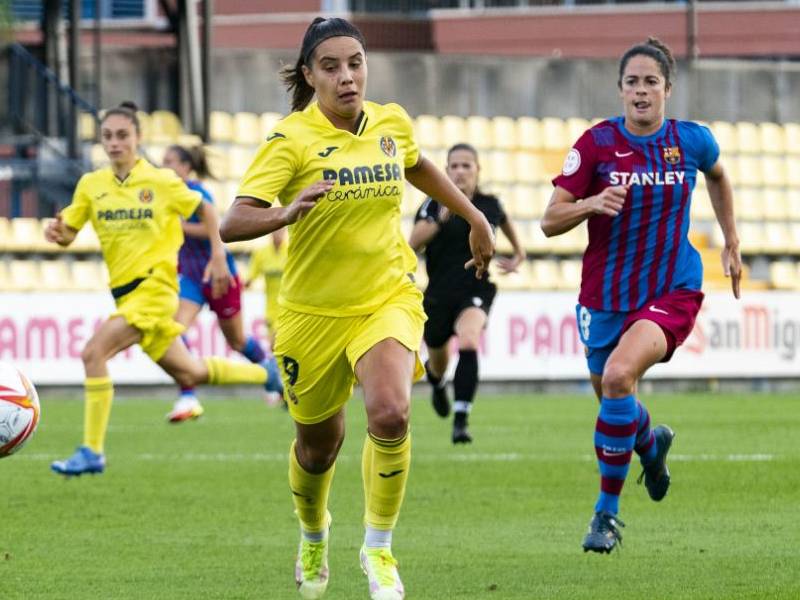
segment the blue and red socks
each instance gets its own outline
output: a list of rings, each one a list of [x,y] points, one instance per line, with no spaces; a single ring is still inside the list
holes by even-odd
[[[650,417],[646,407],[637,400],[637,412],[638,410],[636,441],[634,446],[634,450],[640,458],[641,464],[644,465],[651,463],[657,457],[657,445],[654,433],[650,426]]]
[[[629,468],[632,454],[637,438],[639,406],[634,396],[630,395],[622,398],[602,398],[594,436],[594,442],[601,478],[601,490],[595,508],[595,512],[606,511],[616,515],[619,510],[619,499]]]
[[[258,364],[262,363],[266,359],[266,355],[264,349],[255,337],[251,335],[247,337],[245,344],[241,352],[241,354],[247,358],[250,362]]]

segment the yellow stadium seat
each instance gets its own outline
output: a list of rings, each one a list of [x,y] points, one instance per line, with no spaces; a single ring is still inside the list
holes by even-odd
[[[9,247],[9,243],[11,238],[10,229],[10,223],[8,217],[0,217],[0,251],[5,251]]]
[[[104,268],[102,261],[90,260],[76,260],[71,262],[71,268],[72,288],[76,290],[87,291],[103,290],[107,288],[108,284],[107,272]]]
[[[11,288],[9,271],[9,267],[6,261],[0,261],[0,290],[10,290]]]
[[[784,130],[782,126],[778,124],[769,122],[761,122],[758,126],[760,141],[760,146],[764,154],[784,154],[786,146]]]
[[[154,165],[159,167],[163,165],[164,157],[168,147],[167,145],[158,144],[151,142],[142,148],[145,158]]]
[[[255,156],[256,148],[246,146],[232,145],[228,151],[228,177],[235,179],[241,179],[250,165]]]
[[[512,159],[513,154],[505,151],[490,151],[485,153],[488,160],[484,160],[482,164],[488,167],[489,175],[492,181],[502,183],[511,183],[515,181],[516,177],[514,167],[514,162]]]
[[[793,246],[793,242],[791,239],[791,233],[789,227],[786,223],[772,222],[767,222],[764,226],[764,240],[763,247],[764,251],[774,253],[785,253],[790,251]]]
[[[764,183],[761,160],[753,155],[740,155],[738,158],[738,184],[744,186],[759,186]]]
[[[42,228],[39,220],[35,218],[27,218],[17,217],[10,220],[9,242],[10,242],[8,249],[17,252],[31,252],[41,250],[54,251],[55,247],[47,242],[44,238]]]
[[[734,155],[722,153],[718,161],[723,165],[724,169],[727,174],[730,181],[735,187],[739,182],[740,178],[738,157]],[[705,186],[706,184],[705,177],[703,176]]]
[[[557,261],[550,259],[535,259],[530,262],[530,269],[531,283],[535,289],[549,290],[558,289],[560,286],[560,278],[559,267]]]
[[[759,188],[746,187],[741,188],[737,188],[734,197],[735,216],[740,219],[750,221],[760,221],[764,219],[764,205]]]
[[[700,194],[694,193],[692,197],[690,209],[690,216],[692,220],[705,221],[710,221],[714,219],[715,215],[710,201],[708,197]]]
[[[709,234],[705,231],[700,231],[691,225],[688,234],[688,238],[691,245],[698,250],[709,248]]]
[[[204,143],[201,137],[195,134],[183,133],[177,137],[176,143],[188,149],[193,148],[197,146],[202,146]]]
[[[448,148],[456,144],[465,142],[467,137],[467,133],[465,120],[461,117],[452,115],[447,115],[442,117],[441,122],[441,132],[443,145]]]
[[[488,118],[476,115],[466,118],[466,141],[479,150],[487,150],[494,147],[494,142],[492,134],[491,122]]]
[[[150,125],[151,131],[150,138],[153,142],[165,144],[174,143],[183,132],[183,129],[180,121],[176,115],[170,111],[164,110],[155,110],[150,116]]]
[[[758,154],[762,152],[760,133],[758,127],[755,123],[742,121],[735,124],[739,153],[748,154]]]
[[[74,241],[69,247],[70,250],[74,252],[100,252],[100,243],[94,228],[90,223],[86,223],[78,232]]]
[[[221,180],[229,179],[229,148],[216,145],[209,145],[204,147],[208,166],[213,176]]]
[[[225,213],[229,205],[224,204],[225,199],[225,191],[224,184],[220,181],[211,179],[207,179],[202,182],[204,187],[208,190],[213,200],[219,214]]]
[[[793,188],[800,188],[800,156],[788,156],[786,159],[786,166],[785,170],[786,174],[786,185]]]
[[[548,175],[543,163],[542,155],[523,150],[514,153],[514,170],[517,181],[527,183],[540,183],[548,180]]]
[[[256,146],[262,141],[261,132],[260,117],[254,113],[244,112],[239,112],[234,114],[233,119],[233,142],[237,144]]]
[[[785,148],[787,153],[795,155],[800,155],[800,123],[786,123],[783,125]]]
[[[86,112],[81,112],[79,116],[79,131],[80,139],[84,141],[91,141],[95,139],[97,127],[97,122],[96,118],[93,114]]]
[[[530,184],[518,184],[512,187],[508,205],[510,207],[509,212],[514,219],[534,219],[542,217],[538,200],[538,187]]]
[[[539,216],[536,218],[541,218],[544,214],[549,204],[553,194],[554,188],[551,183],[544,183],[537,186],[537,212]]]
[[[229,180],[224,182],[222,187],[223,189],[220,197],[218,203],[221,212],[225,212],[234,202],[237,196],[240,184],[239,180]],[[278,199],[273,199],[273,205]]]
[[[260,136],[259,143],[266,139],[282,118],[281,114],[274,112],[265,112],[260,115]]]
[[[146,143],[151,141],[152,132],[152,128],[151,117],[148,113],[141,111],[137,111],[136,115],[139,122],[142,143]]]
[[[790,253],[795,255],[800,253],[800,222],[793,222],[789,224],[790,238]]]
[[[39,289],[47,291],[66,290],[73,289],[72,280],[70,271],[66,262],[57,258],[56,260],[45,260],[39,261],[41,283]]]
[[[559,254],[576,254],[584,251],[588,243],[588,231],[586,223],[584,222],[569,231],[549,239],[550,245],[550,251]]]
[[[516,120],[516,136],[518,148],[529,151],[534,150],[539,150],[544,147],[541,123],[538,119],[531,117],[521,117]]]
[[[786,185],[787,177],[786,161],[782,156],[768,155],[760,157],[761,164],[760,168],[765,185],[778,186],[782,187]]]
[[[90,159],[93,169],[98,169],[107,166],[110,162],[106,153],[101,144],[98,143],[91,146]]]
[[[790,189],[785,192],[785,197],[787,205],[787,211],[792,219],[798,219],[800,214],[800,189]],[[798,242],[800,243],[800,238],[798,238]]]
[[[769,277],[770,285],[773,289],[784,290],[797,290],[800,286],[800,275],[794,263],[790,261],[775,261],[770,263],[769,272]]]
[[[567,150],[571,145],[573,140],[569,140],[565,122],[558,118],[548,117],[541,120],[543,144],[544,148],[548,150]]]
[[[582,275],[582,260],[572,260],[568,259],[559,261],[560,273],[560,279],[563,289],[572,289],[577,290],[580,286]]]
[[[735,153],[739,151],[738,139],[736,129],[733,124],[723,121],[715,121],[711,123],[710,128],[723,154],[731,153]]]
[[[588,120],[581,118],[569,118],[566,122],[566,134],[568,142],[568,147],[572,147],[577,140],[582,136],[585,131],[592,126]]]
[[[228,113],[223,111],[211,111],[209,118],[209,138],[212,143],[221,143],[223,144],[232,142],[234,139],[233,117]]]
[[[39,267],[39,262],[35,260],[12,260],[9,265],[9,290],[14,291],[33,291],[41,289],[41,275]]]
[[[530,267],[528,261],[522,261],[515,272],[505,273],[500,269],[496,261],[491,261],[489,270],[491,278],[501,290],[520,290],[529,289],[531,286]]]
[[[491,121],[491,137],[493,141],[493,147],[497,149],[508,150],[512,150],[517,148],[517,131],[515,122],[511,117],[494,117]]]
[[[440,148],[444,145],[442,141],[441,126],[438,117],[431,115],[419,115],[415,120],[415,132],[418,144],[422,147],[436,149]]]
[[[763,224],[759,222],[740,222],[738,226],[741,250],[743,254],[757,254],[764,251],[765,234]],[[724,245],[724,238],[719,227],[714,227],[715,244],[721,249]]]
[[[764,188],[762,191],[762,200],[764,207],[764,216],[767,220],[780,221],[785,221],[792,218],[792,214],[789,210],[787,199],[783,189],[779,188]]]

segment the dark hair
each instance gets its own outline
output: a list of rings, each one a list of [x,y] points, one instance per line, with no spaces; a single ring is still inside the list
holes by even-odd
[[[470,144],[466,143],[457,143],[449,148],[447,152],[447,160],[449,164],[450,157],[453,152],[460,151],[467,151],[473,154],[475,158],[475,162],[478,163],[478,153],[475,147]]]
[[[332,37],[346,36],[356,39],[366,51],[366,43],[363,35],[358,28],[348,21],[341,18],[330,18],[316,17],[307,29],[302,42],[300,54],[294,66],[288,65],[281,69],[280,74],[283,83],[292,94],[292,112],[303,110],[313,98],[314,90],[307,82],[302,70],[303,65],[310,68],[314,50],[322,42]]]
[[[636,45],[630,48],[625,52],[620,60],[618,86],[622,86],[622,79],[624,71],[630,59],[637,55],[642,55],[647,56],[655,60],[658,64],[662,74],[664,76],[667,88],[671,88],[672,78],[676,72],[676,63],[671,51],[668,46],[656,38],[651,36],[644,43]]]
[[[131,120],[136,130],[137,134],[141,134],[141,129],[139,120],[137,115],[138,107],[133,101],[122,101],[117,107],[106,110],[103,115],[100,122],[104,123],[107,118],[113,115],[121,115]]]
[[[168,147],[166,151],[173,151],[178,155],[180,162],[189,164],[191,168],[197,175],[201,179],[215,179],[210,169],[205,151],[202,146],[196,146],[188,149],[183,146],[175,144]]]

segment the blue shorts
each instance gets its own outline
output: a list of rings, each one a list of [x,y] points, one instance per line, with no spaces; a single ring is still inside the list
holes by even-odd
[[[636,310],[627,312],[604,311],[576,305],[576,314],[579,334],[586,349],[586,354],[589,371],[595,375],[602,375],[606,361],[627,329],[637,321],[645,319],[656,323],[663,330],[667,343],[667,350],[661,362],[669,361],[675,350],[691,333],[704,296],[699,290],[677,289],[655,299],[650,300]]]
[[[241,311],[241,283],[238,275],[234,274],[233,280],[229,286],[227,293],[219,298],[212,298],[210,285],[183,275],[179,276],[179,298],[203,306],[207,303],[211,309],[221,319],[231,319]]]

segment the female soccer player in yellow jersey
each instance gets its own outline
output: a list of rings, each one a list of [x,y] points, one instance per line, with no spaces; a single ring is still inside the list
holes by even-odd
[[[328,583],[327,551],[330,516],[326,508],[335,460],[344,436],[344,407],[357,380],[363,386],[368,427],[362,458],[366,533],[360,556],[372,599],[400,599],[405,595],[390,546],[403,497],[410,463],[409,409],[411,381],[424,373],[417,354],[425,317],[413,277],[417,259],[400,232],[400,210],[405,178],[470,223],[470,245],[477,276],[483,276],[494,250],[493,232],[487,221],[445,175],[420,156],[408,114],[397,104],[378,105],[364,100],[367,78],[365,42],[361,32],[346,20],[316,18],[306,31],[297,63],[284,71],[284,80],[293,92],[292,113],[278,124],[263,143],[245,175],[235,202],[224,217],[220,232],[225,240],[251,239],[289,224],[291,242],[279,298],[280,308],[275,352],[281,365],[290,413],[296,423],[296,438],[290,450],[289,481],[302,533],[295,573],[302,598],[321,598]]]
[[[90,338],[81,354],[86,374],[85,394],[84,442],[69,459],[52,463],[53,472],[69,476],[103,472],[105,466],[104,443],[113,395],[113,388],[106,362],[123,350],[136,343],[180,385],[250,383],[265,384],[268,391],[277,391],[281,385],[276,363],[244,364],[217,357],[198,359],[191,356],[179,336],[185,328],[173,319],[178,305],[177,253],[183,242],[181,217],[187,218],[197,210],[206,224],[212,251],[204,278],[212,284],[214,297],[227,292],[230,279],[215,212],[172,171],[155,167],[137,155],[140,133],[135,104],[124,103],[105,112],[101,124],[102,145],[111,162],[111,166],[84,175],[78,183],[72,202],[45,230],[46,240],[68,247],[85,223],[90,220],[97,234],[110,277],[110,286],[117,310]]]

